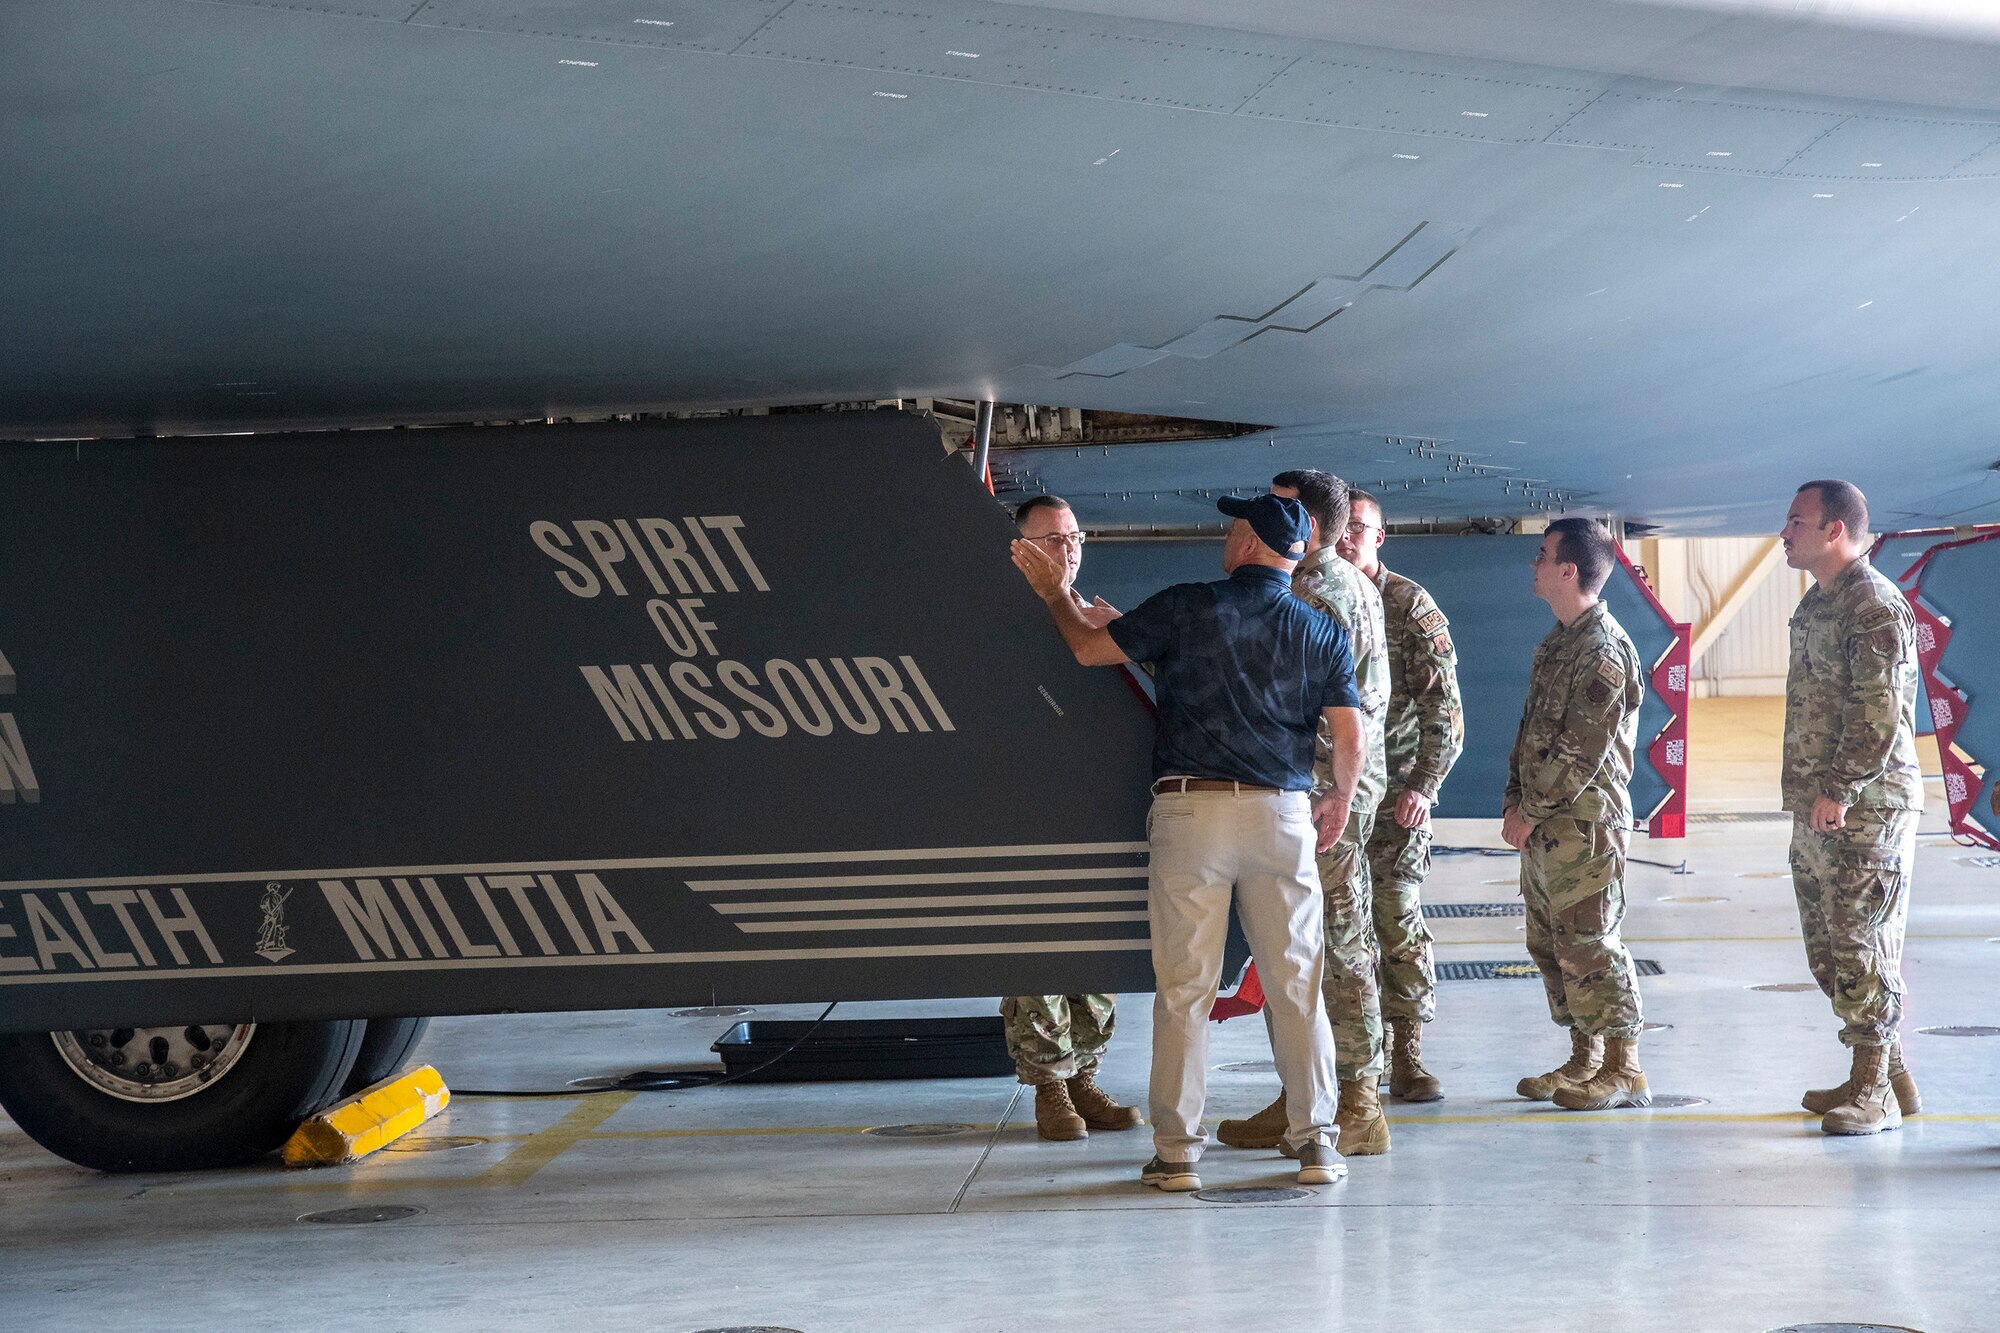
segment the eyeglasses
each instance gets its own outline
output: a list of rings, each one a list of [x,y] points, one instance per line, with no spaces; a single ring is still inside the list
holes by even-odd
[[[1055,533],[1035,538],[1026,539],[1044,547],[1052,553],[1061,548],[1080,549],[1085,543],[1088,534],[1080,531],[1072,533]]]
[[[1371,529],[1382,531],[1379,525],[1371,524],[1364,521],[1356,520],[1349,522],[1345,531],[1348,536],[1359,536]]]

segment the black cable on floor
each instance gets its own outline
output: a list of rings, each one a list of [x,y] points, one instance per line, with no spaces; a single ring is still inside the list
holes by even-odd
[[[1519,856],[1518,852],[1510,848],[1501,848],[1445,846],[1434,846],[1430,849],[1433,856],[1446,855],[1477,855],[1489,857]],[[1653,866],[1667,870],[1677,875],[1690,875],[1694,873],[1685,859],[1676,864],[1642,858],[1627,857],[1627,864]]]
[[[814,1034],[833,1012],[839,1001],[829,1003],[823,1012],[789,1045],[760,1064],[734,1074],[723,1075],[707,1070],[656,1071],[639,1070],[618,1077],[602,1086],[565,1088],[560,1090],[501,1090],[457,1089],[455,1095],[501,1098],[575,1097],[622,1091],[684,1091],[721,1086],[741,1081],[770,1067],[791,1054]]]

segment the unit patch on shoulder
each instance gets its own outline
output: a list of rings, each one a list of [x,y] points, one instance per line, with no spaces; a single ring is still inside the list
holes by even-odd
[[[1624,669],[1618,661],[1610,657],[1600,658],[1597,668],[1597,677],[1608,685],[1616,687],[1623,685],[1625,677]]]
[[[1893,623],[1895,619],[1895,611],[1892,606],[1884,604],[1875,606],[1865,611],[1860,618],[1857,625],[1858,630],[1865,633],[1880,629]]]
[[[1434,654],[1441,657],[1451,655],[1454,650],[1453,644],[1448,634],[1440,633],[1432,637],[1431,643]]]
[[[1442,611],[1434,607],[1417,619],[1416,625],[1420,634],[1427,636],[1436,636],[1443,631],[1447,623],[1446,617]]]

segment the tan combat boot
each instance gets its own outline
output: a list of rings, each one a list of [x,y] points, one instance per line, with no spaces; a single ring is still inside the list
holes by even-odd
[[[1422,1022],[1411,1020],[1392,1022],[1390,1026],[1390,1090],[1393,1096],[1408,1102],[1431,1102],[1442,1099],[1441,1083],[1421,1064],[1420,1049]]]
[[[1049,1141],[1067,1141],[1085,1139],[1089,1133],[1086,1124],[1072,1103],[1067,1081],[1056,1080],[1036,1084],[1035,1116],[1039,1137]]]
[[[1539,1101],[1550,1100],[1557,1088],[1584,1083],[1596,1074],[1603,1060],[1603,1043],[1601,1038],[1587,1035],[1572,1026],[1569,1030],[1573,1051],[1568,1062],[1548,1073],[1523,1079],[1517,1085],[1517,1095]]]
[[[1093,1072],[1085,1071],[1072,1076],[1067,1085],[1071,1103],[1088,1128],[1107,1131],[1126,1130],[1137,1126],[1142,1122],[1138,1108],[1119,1104],[1095,1083]]]
[[[1279,1146],[1287,1133],[1288,1123],[1285,1093],[1281,1090],[1275,1101],[1248,1119],[1224,1119],[1217,1127],[1216,1138],[1223,1144],[1237,1148],[1267,1150]]]
[[[1888,1068],[1889,1080],[1902,1116],[1920,1115],[1922,1109],[1920,1092],[1904,1061],[1902,1046],[1899,1042],[1889,1047]],[[1851,1073],[1847,1080],[1833,1088],[1809,1090],[1802,1099],[1802,1107],[1811,1113],[1823,1115],[1850,1100],[1853,1092],[1853,1078]]]
[[[1902,1118],[1890,1082],[1888,1070],[1890,1047],[1854,1047],[1853,1088],[1848,1101],[1827,1111],[1822,1122],[1823,1132],[1832,1135],[1868,1135],[1901,1128]]]
[[[1342,1156],[1386,1154],[1390,1147],[1389,1125],[1383,1114],[1376,1076],[1341,1081],[1336,1121],[1338,1136],[1335,1146]]]
[[[1596,1074],[1580,1084],[1568,1084],[1557,1088],[1550,1099],[1558,1106],[1570,1110],[1601,1110],[1628,1107],[1644,1108],[1651,1104],[1649,1087],[1637,1059],[1637,1040],[1630,1038],[1605,1038],[1603,1061]]]

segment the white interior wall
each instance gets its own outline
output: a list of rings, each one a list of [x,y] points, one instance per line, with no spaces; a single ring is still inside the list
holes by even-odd
[[[1723,695],[1782,695],[1789,651],[1788,621],[1805,589],[1805,575],[1779,564],[1739,608],[1725,630],[1694,665],[1692,689],[1699,698]],[[1664,538],[1639,541],[1628,553],[1644,566],[1658,595],[1673,617],[1694,625],[1698,636],[1741,576],[1764,552],[1768,539],[1760,537]]]

